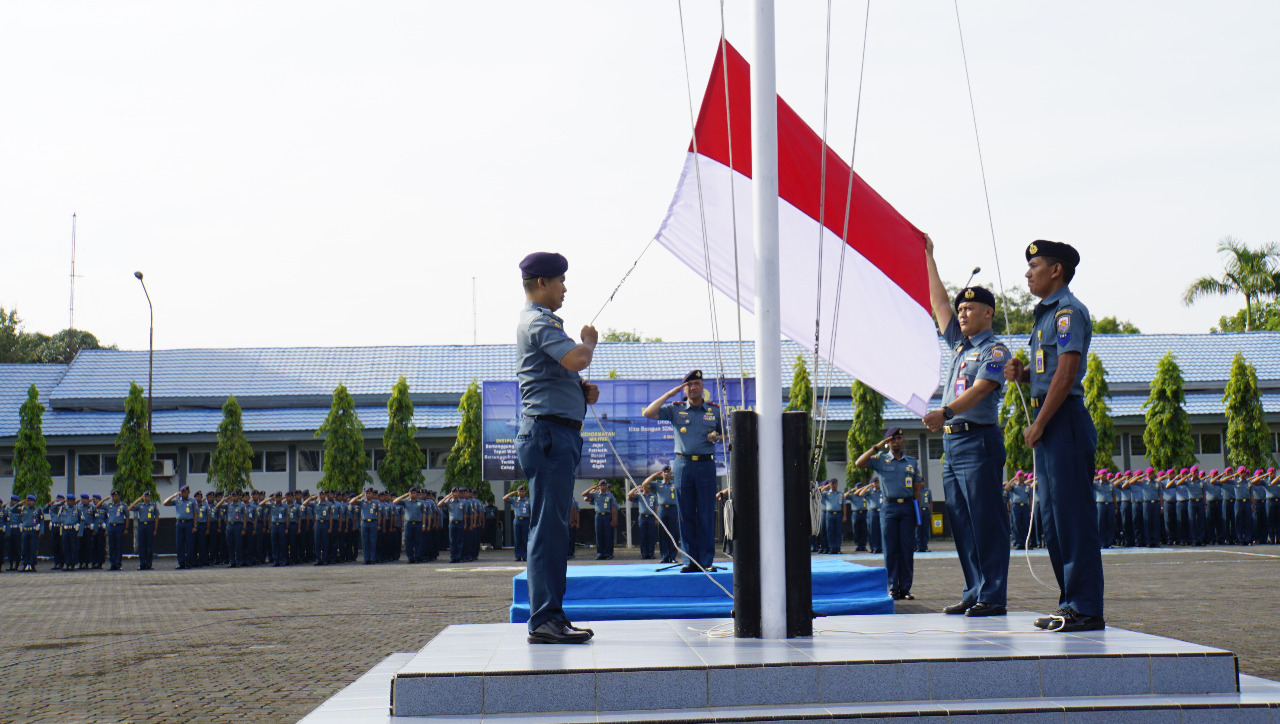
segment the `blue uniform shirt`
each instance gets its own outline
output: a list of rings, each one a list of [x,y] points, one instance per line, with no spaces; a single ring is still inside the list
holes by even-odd
[[[185,499],[179,498],[168,504],[175,507],[175,513],[178,520],[192,520],[195,516],[195,501],[190,498]]]
[[[978,380],[988,380],[996,383],[997,387],[981,399],[971,408],[954,416],[951,423],[966,422],[983,425],[995,424],[998,420],[999,405],[1001,400],[1000,391],[1004,383],[1003,368],[1011,356],[1006,346],[996,340],[993,332],[988,329],[970,338],[965,337],[961,331],[957,318],[954,314],[944,332],[943,338],[951,348],[953,356],[947,385],[944,391],[943,406],[950,405]]]
[[[605,514],[609,513],[617,507],[616,499],[612,493],[607,491],[602,493],[595,491],[587,493],[587,498],[594,506],[596,514]]]
[[[639,498],[639,511],[641,516],[652,516],[657,509],[657,497],[655,493],[646,493],[640,492],[637,497]]]
[[[904,454],[900,459],[894,457],[891,451],[885,450],[872,456],[870,460],[870,467],[879,474],[882,494],[887,499],[915,498],[912,483],[924,481],[916,458]]]
[[[824,512],[839,512],[842,510],[844,497],[840,491],[836,490],[824,490],[821,494],[821,507]]]
[[[1061,354],[1075,352],[1080,353],[1080,363],[1069,395],[1083,395],[1083,380],[1087,367],[1086,363],[1092,334],[1092,323],[1087,308],[1074,297],[1067,287],[1062,287],[1037,304],[1034,311],[1035,319],[1031,336],[1030,394],[1034,397],[1043,397],[1047,394]]]
[[[674,481],[663,481],[660,477],[653,488],[657,497],[658,505],[675,505],[675,500]]]
[[[1114,495],[1111,481],[1104,479],[1099,480],[1095,479],[1093,482],[1094,503],[1109,503],[1113,501]]]
[[[44,513],[39,507],[35,506],[28,507],[24,506],[18,514],[19,525],[21,530],[26,531],[37,530],[41,525],[45,517]]]
[[[1187,479],[1181,487],[1187,491],[1187,496],[1189,500],[1199,500],[1203,498],[1204,494],[1204,483],[1202,479],[1198,475]]]
[[[454,500],[440,505],[441,508],[447,510],[449,522],[460,522],[465,520],[465,507],[462,500]]]
[[[1268,481],[1265,487],[1265,495],[1266,499],[1280,499],[1280,474],[1277,474]]]
[[[854,512],[863,511],[867,510],[867,501],[866,497],[855,493],[856,488],[852,488],[845,493],[844,498],[848,503]]]
[[[153,521],[157,519],[159,514],[157,505],[153,502],[143,502],[138,504],[134,511],[137,519],[140,523],[145,523]]]
[[[881,489],[872,489],[865,495],[868,510],[875,511],[879,511],[881,507],[883,495]]]
[[[512,500],[512,509],[515,516],[521,518],[528,518],[530,514],[531,502],[529,498],[518,496]]]
[[[227,522],[234,524],[244,522],[247,514],[247,507],[244,503],[238,502],[227,504]]]
[[[578,344],[564,332],[562,320],[545,307],[532,302],[525,302],[517,329],[518,380],[525,416],[554,415],[580,421],[585,417],[586,403],[579,374],[564,367],[559,361]]]
[[[1204,478],[1204,492],[1206,501],[1211,502],[1220,502],[1222,499],[1222,487],[1210,477]]]
[[[423,509],[420,501],[410,499],[402,502],[404,518],[407,522],[416,523],[422,523]]]
[[[688,401],[665,404],[659,409],[658,418],[673,423],[676,453],[688,455],[712,455],[715,451],[715,445],[706,438],[713,431],[723,434],[723,430],[720,408],[704,398],[702,405],[694,407]]]
[[[1030,502],[1030,486],[1022,482],[1017,482],[1007,492],[1008,498],[1008,502],[1012,504],[1026,504]],[[1095,487],[1095,496],[1097,490]]]

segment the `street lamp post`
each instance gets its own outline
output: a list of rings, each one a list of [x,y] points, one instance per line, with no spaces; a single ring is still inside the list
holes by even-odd
[[[153,366],[154,344],[154,310],[143,279],[143,273],[135,270],[134,275],[141,283],[148,303],[150,313],[149,336],[148,377],[148,385],[147,392],[148,396],[147,407],[148,417],[147,421],[148,427],[148,437],[152,432],[152,411],[153,389]]]

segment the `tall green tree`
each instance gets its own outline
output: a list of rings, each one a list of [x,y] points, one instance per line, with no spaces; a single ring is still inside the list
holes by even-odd
[[[659,342],[663,341],[661,337],[647,337],[643,336],[637,331],[633,330],[629,331],[612,328],[608,328],[603,336],[601,336],[601,341],[608,342]]]
[[[1083,381],[1085,404],[1097,432],[1097,446],[1095,454],[1095,467],[1112,471],[1118,470],[1112,455],[1115,445],[1115,429],[1108,402],[1111,396],[1106,378],[1107,373],[1096,353],[1088,354],[1087,371]]]
[[[46,443],[42,430],[42,415],[45,409],[39,401],[37,386],[31,385],[28,391],[28,398],[19,411],[19,430],[14,449],[14,470],[13,493],[24,499],[29,494],[36,494],[38,506],[47,504],[51,498],[52,481]]]
[[[394,386],[388,404],[389,421],[383,435],[383,443],[386,453],[377,470],[378,476],[387,490],[399,495],[422,483],[425,478],[422,471],[426,464],[425,455],[417,441],[417,429],[412,423],[414,407],[409,395],[409,385],[402,374]]]
[[[41,333],[31,333],[24,330],[21,319],[15,309],[6,310],[0,306],[0,363],[56,363],[69,364],[79,351],[85,349],[116,349],[116,345],[102,345],[94,335],[84,330],[66,329],[51,336]]]
[[[15,309],[6,310],[0,306],[0,363],[20,363],[28,361],[25,346],[25,335],[22,328],[22,322]]]
[[[477,497],[487,501],[493,501],[493,494],[488,483],[482,480],[482,431],[481,426],[482,398],[479,383],[473,379],[461,398],[458,409],[461,417],[456,439],[447,458],[445,475],[446,481],[442,489],[446,491],[459,486],[469,487],[477,491]]]
[[[1114,316],[1109,316],[1098,319],[1093,322],[1092,331],[1093,334],[1141,334],[1140,329],[1127,320],[1119,320]]]
[[[1241,308],[1235,315],[1220,317],[1218,325],[1211,328],[1211,333],[1237,333],[1251,331],[1280,331],[1280,301],[1273,300],[1268,302],[1259,302],[1248,309]]]
[[[1012,477],[1016,471],[1030,472],[1033,468],[1033,451],[1026,445],[1023,432],[1030,423],[1029,414],[1030,385],[1007,382],[998,420],[1004,432],[1004,442],[1006,450],[1006,477]],[[1028,352],[1024,349],[1019,349],[1014,356],[1025,365],[1029,362]]]
[[[340,491],[359,491],[372,479],[367,469],[368,457],[364,447],[363,425],[357,416],[353,399],[344,384],[339,383],[333,394],[331,408],[325,421],[317,431],[315,437],[324,437],[325,443],[323,458],[323,475],[318,487],[323,490]]]
[[[884,397],[867,385],[859,381],[854,381],[851,392],[851,401],[854,408],[854,416],[847,438],[846,486],[851,486],[865,483],[870,480],[872,473],[870,469],[858,469],[854,464],[859,455],[884,438]]]
[[[1189,416],[1185,409],[1184,381],[1174,355],[1170,352],[1165,354],[1158,363],[1155,377],[1151,383],[1151,390],[1148,400],[1144,403],[1146,428],[1143,433],[1143,439],[1147,449],[1147,460],[1158,469],[1189,467],[1195,464],[1194,445],[1190,427]]]
[[[803,411],[809,415],[811,424],[811,433],[816,434],[818,429],[814,415],[814,391],[803,355],[797,355],[793,368],[793,378],[789,391],[789,401],[784,411]],[[825,442],[815,439],[811,440],[810,463],[809,469],[813,470],[814,456],[820,456],[815,475],[818,480],[825,480],[827,475],[825,456]]]
[[[1251,469],[1265,468],[1273,464],[1273,457],[1271,453],[1271,433],[1265,421],[1258,385],[1256,369],[1246,361],[1242,353],[1237,352],[1233,360],[1229,379],[1223,399],[1227,421],[1226,459],[1230,466],[1245,466]]]
[[[117,450],[117,471],[113,478],[113,487],[120,490],[123,500],[132,501],[146,491],[151,492],[154,498],[158,495],[152,473],[152,462],[155,451],[147,426],[148,420],[147,405],[143,389],[135,383],[131,382],[129,393],[125,401],[125,416],[115,443]]]
[[[1245,332],[1252,331],[1255,319],[1254,306],[1257,302],[1280,296],[1280,244],[1272,242],[1253,250],[1241,241],[1229,236],[1219,241],[1218,252],[1225,257],[1223,272],[1220,277],[1205,276],[1194,280],[1184,293],[1183,304],[1189,306],[1199,299],[1210,296],[1227,296],[1240,293],[1245,299]]]
[[[252,489],[251,474],[253,463],[253,450],[244,432],[242,417],[242,410],[234,395],[230,395],[222,407],[223,417],[217,432],[217,447],[212,456],[208,473],[209,481],[217,491],[224,492]]]

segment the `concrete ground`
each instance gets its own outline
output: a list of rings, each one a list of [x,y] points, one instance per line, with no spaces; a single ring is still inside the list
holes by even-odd
[[[480,561],[464,565],[434,564],[175,570],[173,558],[158,560],[155,571],[139,572],[131,560],[122,572],[88,571],[28,573],[0,572],[0,606],[5,624],[0,649],[0,720],[27,722],[294,722],[393,652],[416,651],[448,624],[506,621],[512,577],[519,570],[508,551],[484,552]],[[1113,625],[1232,650],[1240,656],[1240,672],[1280,680],[1280,546],[1105,551],[1108,621]],[[915,600],[899,602],[898,613],[935,612],[958,599],[962,578],[952,550],[944,540],[916,561]],[[1010,573],[1010,609],[1053,611],[1058,595],[1035,581],[1021,552],[1015,552]],[[1039,577],[1052,585],[1052,573],[1042,552],[1034,552],[1031,561]],[[619,547],[614,563],[638,562],[635,551]],[[589,550],[581,550],[575,564],[595,564]],[[844,557],[872,565],[876,558],[860,555]]]

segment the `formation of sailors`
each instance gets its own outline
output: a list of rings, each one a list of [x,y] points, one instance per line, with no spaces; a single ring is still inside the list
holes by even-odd
[[[415,488],[399,497],[369,488],[360,495],[351,491],[290,492],[234,491],[226,493],[195,491],[185,487],[159,504],[147,492],[127,504],[115,490],[109,496],[57,494],[48,505],[38,506],[36,495],[12,496],[8,505],[0,504],[0,568],[36,572],[42,540],[52,551],[53,570],[122,569],[126,540],[132,540],[140,571],[152,568],[161,506],[175,507],[174,539],[178,568],[272,566],[311,564],[319,566],[360,560],[369,565],[406,559],[408,563],[434,562],[445,549],[453,563],[477,560],[486,528],[493,531],[493,511],[469,488],[457,487],[442,497],[434,491]]]

